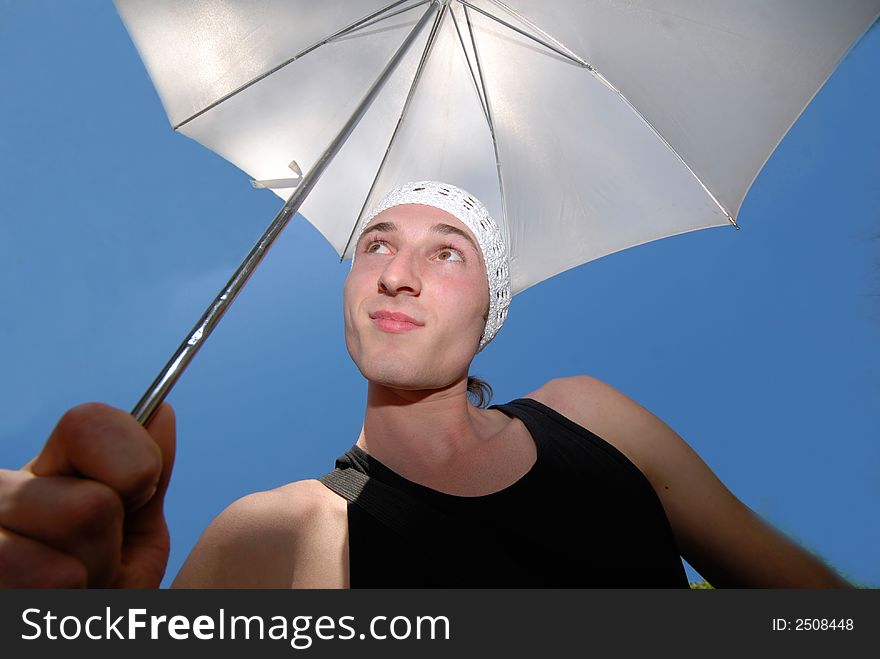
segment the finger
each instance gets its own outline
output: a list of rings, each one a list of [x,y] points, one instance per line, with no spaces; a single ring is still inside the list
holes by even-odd
[[[113,490],[99,482],[75,477],[36,477],[26,472],[1,470],[0,475],[0,526],[7,530],[53,548],[78,560],[86,567],[89,586],[107,586],[113,580],[121,560],[122,534],[124,513],[122,501]]]
[[[114,587],[139,588],[153,588],[158,587],[165,572],[170,546],[167,524],[164,517],[164,500],[171,477],[175,455],[175,417],[172,407],[164,403],[157,411],[146,428],[162,451],[162,474],[156,493],[148,503],[138,510],[126,516],[122,562]]]
[[[159,447],[146,430],[127,412],[98,403],[91,403],[76,407],[65,413],[51,434],[40,454],[25,469],[38,476],[81,475],[104,483],[118,493],[128,508],[135,508],[149,500],[156,491],[162,474],[162,455]]]
[[[129,514],[126,520],[126,534],[137,534],[150,533],[165,528],[163,509],[165,496],[171,477],[175,455],[175,418],[173,410],[170,405],[162,404],[154,415],[147,428],[150,435],[160,449],[162,460],[161,475],[154,496],[142,507],[134,513]]]
[[[0,528],[0,588],[84,588],[87,584],[87,571],[84,565],[75,558],[29,538],[18,535],[7,529]]]
[[[166,403],[162,403],[147,426],[146,430],[159,447],[161,454],[161,476],[157,487],[157,491],[151,502],[157,501],[160,509],[170,480],[176,453],[176,418],[172,407]]]

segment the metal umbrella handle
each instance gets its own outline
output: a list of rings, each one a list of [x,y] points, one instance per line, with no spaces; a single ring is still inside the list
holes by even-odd
[[[439,10],[441,3],[437,0],[432,0],[431,4],[400,46],[337,135],[305,176],[227,283],[205,312],[134,408],[131,413],[141,425],[146,425],[207,338],[211,333],[279,235],[299,208],[322,174],[353,131],[432,15]]]

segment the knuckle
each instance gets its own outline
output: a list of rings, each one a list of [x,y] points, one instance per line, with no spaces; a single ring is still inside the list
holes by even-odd
[[[29,480],[34,477],[19,471],[0,470],[0,520],[14,517],[23,504],[22,500],[25,496],[25,486]]]
[[[31,587],[38,588],[85,588],[88,582],[88,572],[83,563],[72,557],[65,555],[61,555],[58,559],[49,564],[35,576]]]
[[[64,531],[64,535],[89,536],[96,535],[121,526],[124,514],[122,501],[110,488],[94,481],[82,481],[82,485],[78,487],[75,495],[69,498],[66,513],[64,517],[66,527]]]
[[[17,538],[6,533],[0,528],[0,588],[81,588],[87,585],[88,574],[85,565],[75,558],[47,547]]]
[[[76,437],[89,434],[95,423],[99,423],[104,418],[114,409],[106,404],[93,402],[78,405],[66,411],[59,420],[57,428],[63,430],[65,435]]]

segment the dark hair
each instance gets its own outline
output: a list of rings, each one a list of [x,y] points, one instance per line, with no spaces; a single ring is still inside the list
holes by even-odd
[[[467,393],[473,405],[480,408],[487,408],[491,400],[493,393],[492,387],[484,380],[476,376],[469,375],[467,381]]]

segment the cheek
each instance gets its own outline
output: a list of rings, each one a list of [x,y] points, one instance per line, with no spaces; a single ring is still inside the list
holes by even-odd
[[[346,310],[352,305],[356,305],[367,294],[375,292],[378,279],[378,274],[372,271],[364,265],[358,263],[352,269],[346,278],[343,289],[343,299]]]
[[[485,322],[486,312],[488,305],[488,288],[484,281],[474,281],[474,277],[458,277],[451,280],[445,288],[443,298],[443,305],[447,308],[450,320],[460,327],[462,323],[479,327],[481,332]]]
[[[343,290],[343,318],[347,335],[353,328],[353,319],[357,311],[358,300],[363,299],[362,290],[362,279],[353,273],[346,278]]]

